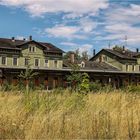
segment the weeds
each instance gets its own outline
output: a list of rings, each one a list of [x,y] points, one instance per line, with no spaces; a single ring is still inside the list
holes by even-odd
[[[61,88],[60,92],[58,89],[51,93],[43,91],[35,91],[26,96],[23,94],[16,94],[13,92],[0,93],[0,139],[139,139],[140,131],[140,96],[137,94],[129,94],[119,91],[107,92],[105,93],[101,90],[99,94],[86,94],[71,93],[67,90],[63,91]]]

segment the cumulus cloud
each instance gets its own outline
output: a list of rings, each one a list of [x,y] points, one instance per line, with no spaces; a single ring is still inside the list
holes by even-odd
[[[55,13],[62,12],[67,13],[69,18],[74,17],[78,17],[84,14],[93,14],[93,15],[97,14],[100,9],[104,9],[108,7],[108,0],[0,0],[0,5],[3,5],[11,7],[17,7],[22,8],[33,16],[42,16],[46,13]]]
[[[52,27],[48,28],[45,28],[43,32],[44,36],[45,34],[49,34],[51,36],[61,38],[65,38],[70,40],[75,39],[84,39],[88,38],[91,34],[95,33],[94,29],[98,26],[98,23],[93,21],[92,19],[85,17],[84,18],[80,18],[77,23],[76,21],[74,25],[61,24],[57,24]]]
[[[83,35],[79,35],[80,28],[76,26],[72,26],[62,25],[57,25],[51,28],[46,28],[44,31],[44,33],[51,35],[50,36],[62,38],[66,38],[70,40],[75,38],[78,39],[83,39],[86,37]]]
[[[90,54],[91,54],[93,47],[93,45],[91,44],[79,44],[71,42],[61,42],[60,45],[62,45],[70,49],[70,50],[74,50],[78,49],[80,54],[83,54],[81,53],[87,51],[89,55]]]
[[[101,31],[98,31],[105,35],[96,37],[96,39],[101,40],[118,40],[118,44],[120,42],[125,42],[125,36],[127,36],[127,41],[129,46],[134,45],[138,45],[140,42],[140,26],[136,26],[139,24],[140,24],[140,5],[132,4],[130,4],[130,5],[126,7],[118,5],[113,5],[113,7],[110,7],[106,12],[104,15],[103,20],[104,18],[104,24]]]

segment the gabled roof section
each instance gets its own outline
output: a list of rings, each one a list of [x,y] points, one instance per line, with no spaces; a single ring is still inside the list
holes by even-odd
[[[65,52],[54,45],[50,43],[39,42],[40,44],[46,47],[46,51],[51,52],[59,52],[63,53]]]
[[[51,52],[64,53],[64,51],[60,49],[53,45],[54,44],[43,42],[39,42],[34,40],[28,41],[30,40],[16,40],[15,38],[15,40],[4,38],[0,38],[0,48],[10,49],[14,49],[21,50],[19,49],[23,47],[22,46],[30,43],[34,43],[37,44],[43,48],[43,50],[45,50],[47,52]]]
[[[128,60],[136,60],[135,56],[139,54],[136,52],[129,51],[127,50],[123,52],[118,51],[111,49],[103,49],[94,56],[89,60],[91,61],[97,58],[99,55],[100,54],[106,52],[104,53],[108,53],[119,58],[120,59],[122,59],[125,60],[123,59]]]
[[[20,49],[15,46],[22,44],[24,41],[18,40],[12,41],[12,39],[2,38],[0,38],[0,48],[7,49],[13,49],[18,50]]]
[[[107,71],[105,70],[110,71],[120,71],[120,70],[113,66],[104,62],[89,61],[80,61],[82,60],[78,61],[78,60],[74,62],[74,64],[78,64],[77,65],[81,64],[81,62],[84,62],[85,63],[85,67],[81,67],[81,69],[90,70],[102,70]],[[64,66],[69,68],[73,63],[69,62],[71,61],[69,60],[64,60],[63,63]]]

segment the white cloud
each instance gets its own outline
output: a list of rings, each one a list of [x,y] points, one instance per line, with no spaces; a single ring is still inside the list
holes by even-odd
[[[131,4],[127,7],[126,7],[118,5],[117,6],[115,5],[108,10],[106,12],[104,18],[103,16],[104,22],[104,24],[101,31],[100,32],[104,35],[97,37],[96,38],[96,39],[103,40],[118,40],[118,44],[120,42],[125,42],[125,37],[127,34],[127,42],[129,46],[133,45],[138,45],[140,42],[140,27],[135,25],[140,24],[140,5]]]
[[[79,23],[81,27],[81,30],[82,28],[83,32],[88,33],[92,32],[94,28],[95,29],[97,27],[98,23],[93,21],[94,20],[92,20],[88,18],[81,18],[80,22]]]
[[[60,45],[62,45],[66,47],[67,47],[68,50],[72,50],[76,51],[74,50],[79,49],[79,53],[81,54],[82,52],[87,51],[89,55],[90,54],[91,54],[93,47],[93,45],[91,44],[79,44],[71,42],[61,42]]]
[[[50,35],[54,37],[65,38],[69,39],[70,40],[74,38],[80,39],[84,39],[86,37],[82,35],[79,35],[80,28],[76,26],[72,26],[62,25],[57,25],[51,28],[46,28],[44,32],[45,33]]]
[[[68,14],[70,18],[71,17],[78,17],[84,14],[93,14],[93,15],[97,14],[100,9],[104,9],[108,7],[108,0],[0,0],[0,5],[3,5],[11,7],[19,7],[24,9],[33,16],[41,16],[45,14],[46,13],[54,13],[63,12]]]
[[[105,13],[105,17],[106,21],[107,21],[112,24],[115,23],[121,23],[134,24],[139,23],[140,19],[140,5],[131,4],[129,7],[116,6],[115,4],[112,9],[111,7],[109,11]]]
[[[95,30],[94,30],[98,25],[99,24],[93,21],[93,20],[89,18],[83,17],[84,18],[80,18],[77,23],[75,21],[75,25],[74,25],[58,24],[50,28],[45,28],[42,34],[47,34],[48,36],[48,34],[53,37],[64,38],[69,39],[67,40],[78,39],[84,39],[88,38],[91,34],[95,33]]]

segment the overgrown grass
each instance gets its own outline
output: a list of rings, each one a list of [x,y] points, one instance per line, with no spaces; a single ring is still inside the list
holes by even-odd
[[[0,95],[0,139],[140,139],[140,94],[135,94],[127,93],[120,91],[113,91],[105,93],[106,92],[101,91],[95,94],[91,93],[87,94],[87,95],[75,93],[71,93],[67,90],[55,90],[55,91],[48,93],[46,91],[42,92],[36,91],[33,92],[28,95],[24,95],[23,93],[15,92],[1,92]]]

